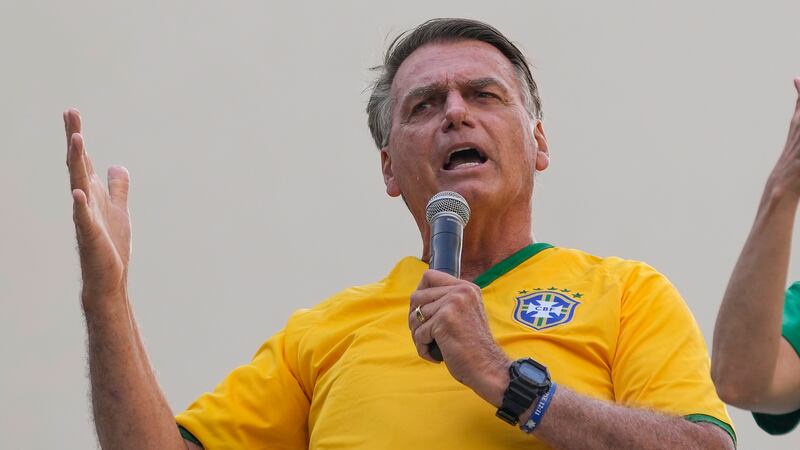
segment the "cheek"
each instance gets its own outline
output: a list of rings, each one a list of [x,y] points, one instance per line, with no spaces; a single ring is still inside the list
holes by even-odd
[[[530,121],[525,121],[520,128],[518,133],[516,134],[517,144],[523,150],[525,159],[530,165],[532,169],[535,164],[538,147]]]
[[[498,146],[498,148],[504,149],[500,156],[503,163],[513,170],[525,170],[527,166],[533,167],[535,164],[536,153],[537,147],[530,130],[526,128],[518,126],[510,127],[506,123],[497,129],[501,131],[495,134],[492,138]]]
[[[419,183],[423,173],[427,173],[427,165],[422,162],[420,155],[414,152],[412,148],[407,147],[398,148],[393,159],[392,168],[397,182],[404,191],[409,187]]]
[[[402,172],[406,173],[417,174],[421,172],[430,171],[430,154],[433,145],[430,133],[426,133],[422,130],[402,130],[404,131],[392,136],[396,145],[394,151],[397,168]]]

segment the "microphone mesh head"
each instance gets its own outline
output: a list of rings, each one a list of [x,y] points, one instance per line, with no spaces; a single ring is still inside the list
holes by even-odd
[[[429,201],[426,208],[426,217],[429,225],[436,216],[441,213],[447,212],[457,214],[462,220],[465,227],[470,218],[470,209],[465,199],[458,193],[451,191],[443,191],[434,195]]]

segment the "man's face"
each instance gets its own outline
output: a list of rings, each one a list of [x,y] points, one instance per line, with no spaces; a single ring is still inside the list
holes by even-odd
[[[472,206],[500,208],[531,201],[534,170],[544,170],[548,165],[546,140],[540,124],[528,115],[516,76],[510,61],[497,48],[479,41],[465,40],[425,45],[413,52],[400,66],[392,85],[393,113],[389,144],[381,150],[383,171],[388,194],[392,196],[402,195],[416,218],[423,217],[425,205],[432,195],[443,190],[453,190],[463,195]]]

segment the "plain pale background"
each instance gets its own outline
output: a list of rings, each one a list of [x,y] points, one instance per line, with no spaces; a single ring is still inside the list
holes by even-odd
[[[545,128],[551,142],[552,164],[536,181],[535,228],[537,240],[596,253],[645,260],[669,276],[692,307],[710,345],[716,312],[729,275],[749,229],[766,176],[782,148],[795,98],[791,80],[800,73],[800,2],[790,0],[738,6],[731,2],[476,2],[347,2],[309,3],[181,1],[168,2],[38,1],[6,0],[0,3],[0,129],[3,141],[0,156],[0,356],[0,449],[92,448],[96,445],[87,394],[84,324],[79,304],[79,270],[74,240],[61,113],[70,104],[82,109],[88,148],[98,168],[124,163],[132,174],[131,210],[135,229],[130,289],[140,327],[163,390],[176,412],[250,358],[262,342],[280,328],[294,309],[310,306],[344,287],[378,280],[401,256],[419,254],[419,234],[401,201],[385,196],[377,154],[366,128],[366,87],[390,37],[431,17],[458,16],[487,20],[516,41],[533,61],[544,101]],[[772,439],[756,427],[748,413],[731,408],[742,449],[798,449],[800,433]],[[793,262],[790,278],[800,278],[800,257]]]

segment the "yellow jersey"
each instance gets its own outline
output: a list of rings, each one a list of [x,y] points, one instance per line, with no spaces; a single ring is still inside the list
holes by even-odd
[[[418,357],[407,324],[410,298],[428,264],[415,257],[402,259],[384,279],[374,284],[346,289],[314,307],[294,312],[284,329],[264,343],[249,363],[235,369],[211,392],[201,396],[176,418],[183,436],[209,449],[273,449],[356,450],[434,448],[443,450],[498,449],[545,449],[549,446],[494,417],[496,408],[450,376],[444,364],[432,364]],[[730,419],[711,382],[707,349],[696,322],[682,298],[666,278],[644,263],[614,258],[601,258],[578,251],[539,243],[525,247],[474,280],[481,290],[492,334],[511,359],[531,357],[547,366],[554,382],[587,396],[631,407],[643,408],[719,426],[735,438]],[[580,423],[564,423],[564,433]]]

